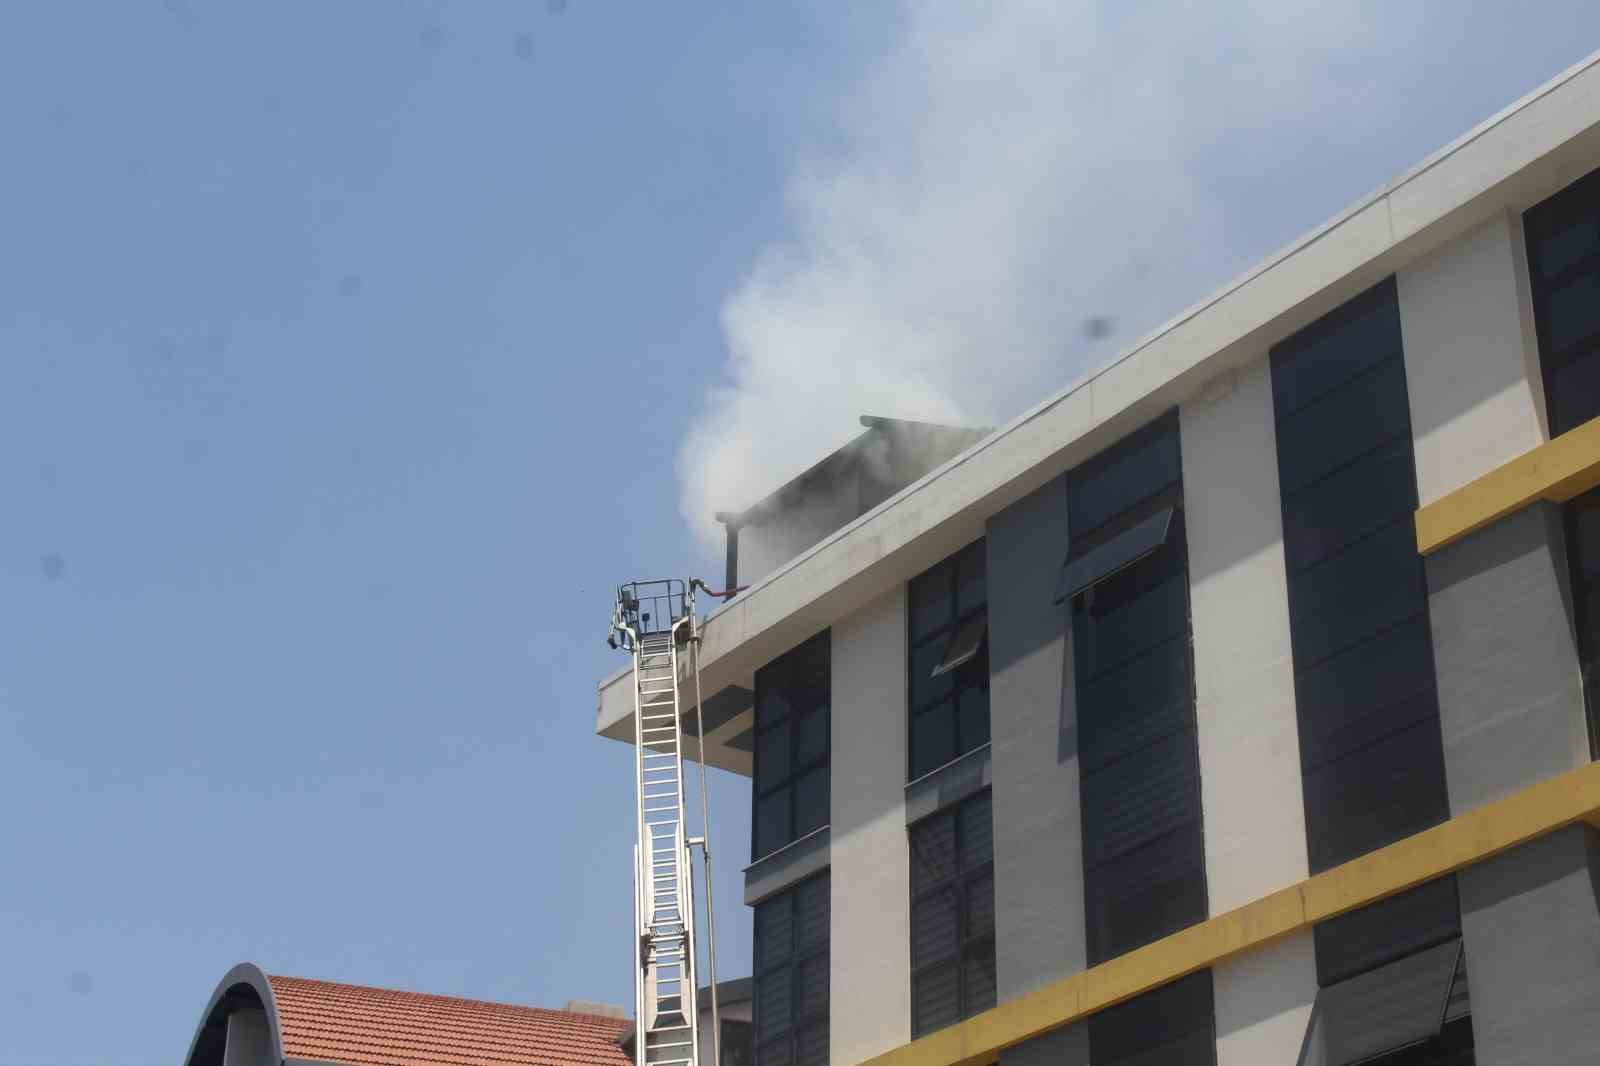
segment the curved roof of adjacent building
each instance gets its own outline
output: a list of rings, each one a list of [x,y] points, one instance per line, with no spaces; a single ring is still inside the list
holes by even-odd
[[[228,1015],[239,1009],[261,1009],[266,1013],[274,1060],[294,1059],[359,1066],[630,1066],[632,1060],[617,1043],[632,1022],[605,1015],[504,1004],[266,974],[250,963],[231,969],[210,999],[191,1046],[187,1066],[220,1065]]]

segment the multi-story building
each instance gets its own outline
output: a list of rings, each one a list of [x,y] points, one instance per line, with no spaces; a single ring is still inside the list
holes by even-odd
[[[701,680],[710,697],[708,761],[752,778],[753,828],[745,901],[754,909],[754,1066],[914,1066],[1351,1063],[1552,1064],[1600,1062],[1600,779],[1594,663],[1600,625],[1600,55],[1533,93],[1160,329],[1117,359],[841,523],[768,571],[702,625]],[[632,738],[633,685],[624,675],[601,683],[598,731]]]

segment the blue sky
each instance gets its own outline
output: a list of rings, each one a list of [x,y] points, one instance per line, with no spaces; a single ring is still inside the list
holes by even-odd
[[[720,490],[738,497],[852,433],[858,412],[993,419],[1063,384],[1149,326],[1600,45],[1600,12],[1554,0],[1531,22],[1518,5],[1309,5],[1309,21],[1248,2],[1178,26],[1165,5],[910,6],[606,4],[584,0],[61,1],[9,10],[0,55],[0,836],[0,1063],[167,1063],[184,1052],[206,995],[228,965],[247,958],[280,973],[544,1005],[629,998],[629,749],[592,736],[594,682],[622,662],[602,644],[611,588],[620,579],[721,569],[689,523]],[[714,776],[724,975],[748,972],[749,921],[737,893],[749,833],[746,782]],[[1022,41],[1055,41],[1057,52],[1017,55]],[[1108,338],[1076,327],[1104,315]]]

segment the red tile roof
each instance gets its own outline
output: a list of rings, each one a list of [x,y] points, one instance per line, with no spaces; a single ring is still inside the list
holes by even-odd
[[[631,1066],[631,1059],[616,1042],[632,1025],[630,1021],[598,1015],[502,1004],[272,975],[269,980],[279,1012],[284,1056],[363,1066]]]

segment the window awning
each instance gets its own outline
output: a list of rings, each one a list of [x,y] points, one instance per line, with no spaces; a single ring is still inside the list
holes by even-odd
[[[930,673],[930,678],[936,678],[957,668],[970,661],[978,654],[987,631],[987,617],[985,611],[968,619],[959,626],[952,635],[943,657]]]
[[[1159,549],[1166,542],[1175,509],[1169,506],[1155,512],[1118,533],[1110,539],[1096,544],[1080,553],[1070,552],[1064,564],[1054,603],[1061,604]]]
[[[1439,1036],[1445,1024],[1469,1012],[1461,940],[1454,939],[1318,991],[1298,1066],[1351,1066]]]

